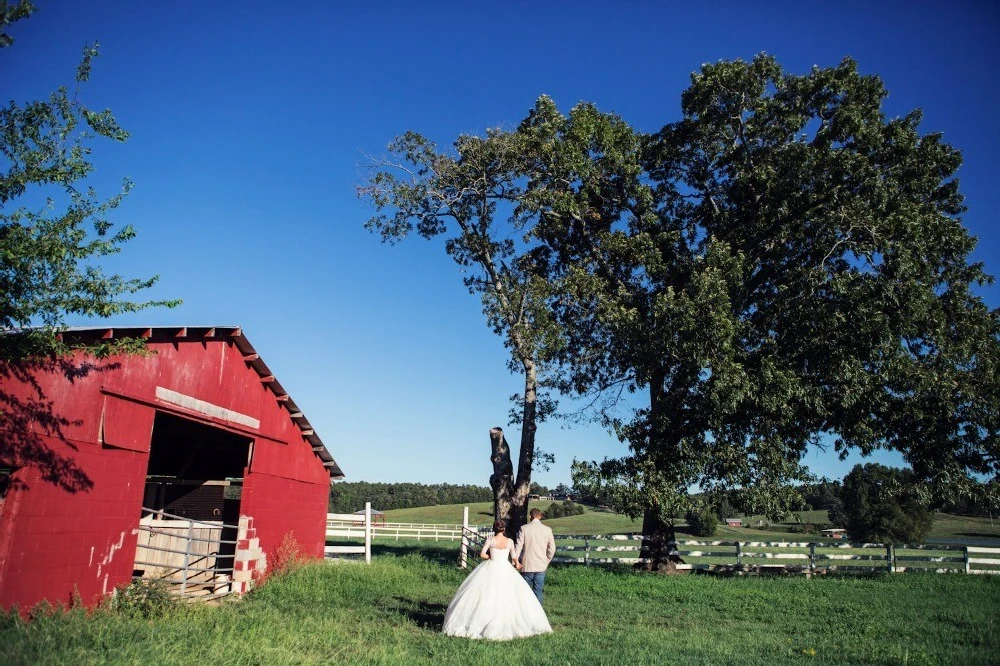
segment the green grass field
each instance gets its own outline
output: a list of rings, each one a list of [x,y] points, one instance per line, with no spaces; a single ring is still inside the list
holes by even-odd
[[[426,664],[579,665],[711,664],[716,665],[798,664],[996,664],[1000,653],[1000,577],[924,574],[868,577],[719,577],[699,575],[660,576],[623,570],[556,566],[546,580],[546,609],[555,633],[504,643],[486,643],[442,636],[440,629],[447,603],[466,573],[454,566],[454,544],[378,543],[372,565],[316,563],[273,580],[244,599],[212,607],[183,607],[156,618],[126,617],[105,610],[89,613],[79,610],[41,616],[26,624],[14,616],[0,617],[0,662],[8,666],[70,665],[209,664],[217,666],[344,664],[417,666]]]
[[[626,517],[606,510],[585,507],[584,515],[545,520],[556,534],[607,534],[641,532],[641,521],[633,522]],[[765,528],[719,526],[716,540],[764,541],[801,541],[818,540],[818,535],[806,535],[792,531],[806,523],[818,524],[829,522],[826,511],[809,511],[799,513],[799,523],[793,520],[771,525]],[[935,513],[935,521],[929,537],[973,542],[983,539],[1000,539],[1000,519],[964,517]],[[396,522],[449,524],[461,524],[464,505],[441,505],[435,506],[385,511],[387,521]],[[487,525],[492,523],[492,503],[469,504],[469,519],[472,524]],[[744,517],[744,525],[754,525],[758,520],[765,521],[763,516]],[[531,502],[531,507],[538,507],[544,512],[552,502]],[[678,530],[680,538],[698,538],[686,534],[682,525]]]

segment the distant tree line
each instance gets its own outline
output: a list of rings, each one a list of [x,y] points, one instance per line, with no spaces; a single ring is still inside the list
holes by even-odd
[[[814,510],[826,510],[833,513],[842,508],[845,500],[845,492],[844,485],[841,481],[824,479],[816,483],[803,485],[799,489],[808,508]],[[927,504],[931,510],[954,515],[973,517],[995,517],[1000,515],[1000,508],[990,503],[989,498],[982,496],[975,496],[941,500]]]
[[[331,487],[328,511],[338,513],[349,513],[364,509],[365,503],[370,501],[373,509],[382,511],[396,509],[451,504],[489,502],[493,500],[493,491],[488,487],[471,485],[403,483],[375,483],[361,481],[338,483]]]

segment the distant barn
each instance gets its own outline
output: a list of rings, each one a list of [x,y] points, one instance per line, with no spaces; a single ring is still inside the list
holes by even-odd
[[[293,538],[305,556],[323,557],[329,485],[344,475],[312,427],[238,327],[159,327],[139,329],[83,328],[64,332],[66,341],[100,342],[127,337],[145,338],[149,353],[96,358],[78,353],[67,363],[56,360],[16,366],[0,365],[0,396],[4,411],[0,435],[0,606],[28,608],[43,599],[66,603],[77,593],[88,605],[136,577],[197,559],[232,591],[246,591],[255,572],[263,572],[283,540]],[[185,526],[184,518],[209,535],[201,551],[170,554],[178,548],[153,548],[155,539],[171,539],[170,530],[150,531],[149,524]]]

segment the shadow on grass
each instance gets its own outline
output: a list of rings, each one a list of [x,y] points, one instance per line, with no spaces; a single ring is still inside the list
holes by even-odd
[[[397,596],[392,598],[399,604],[398,612],[409,619],[420,628],[438,632],[442,630],[444,617],[447,609],[447,605],[411,599]]]
[[[963,537],[983,539],[996,539],[1000,538],[1000,535],[994,532],[993,533],[987,532],[956,532],[955,535],[957,537]]]
[[[459,547],[457,543],[444,542],[429,544],[425,542],[419,543],[402,543],[392,542],[384,543],[372,542],[372,556],[384,555],[400,557],[412,555],[419,556],[431,562],[438,564],[451,565],[458,561]]]

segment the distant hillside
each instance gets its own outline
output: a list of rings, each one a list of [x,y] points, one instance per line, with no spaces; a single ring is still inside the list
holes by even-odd
[[[360,481],[337,483],[331,487],[329,505],[329,511],[337,513],[351,513],[364,509],[365,502],[371,502],[372,508],[380,511],[451,504],[491,502],[494,496],[490,488],[470,485],[402,483],[373,483]]]

